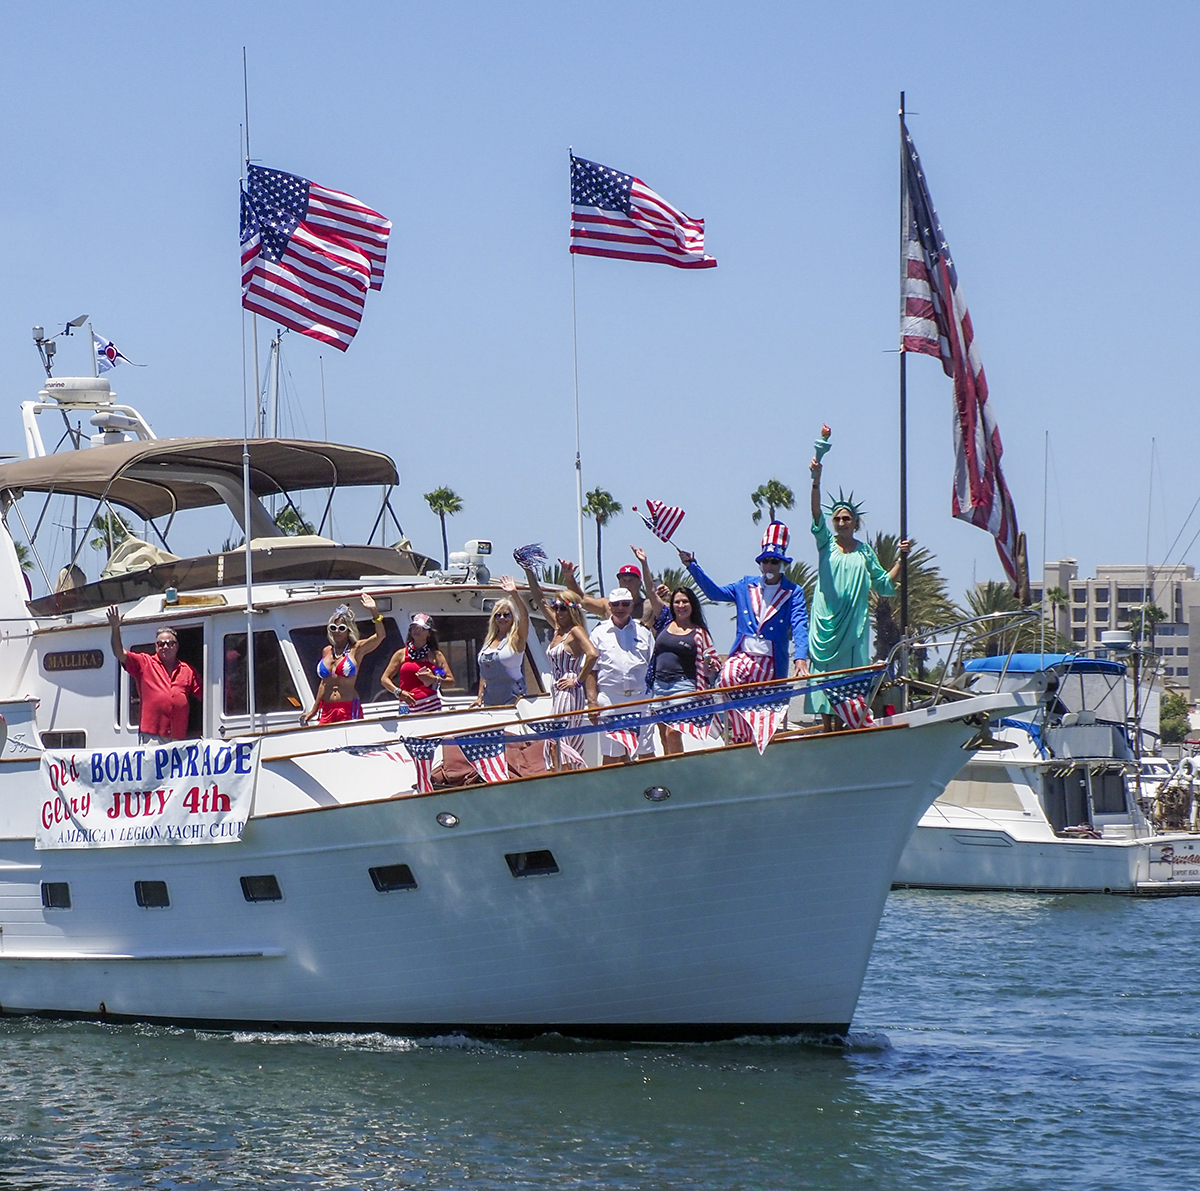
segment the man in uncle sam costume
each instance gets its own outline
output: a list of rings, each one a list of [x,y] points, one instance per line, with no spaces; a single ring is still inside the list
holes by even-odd
[[[789,638],[795,645],[795,674],[808,675],[808,615],[803,590],[782,574],[783,566],[793,561],[786,554],[789,538],[788,527],[777,521],[767,526],[756,561],[761,570],[724,587],[716,584],[702,570],[691,553],[679,550],[680,559],[705,595],[714,602],[730,602],[736,604],[736,637],[720,677],[720,686],[728,687],[785,677],[788,672]],[[750,728],[742,716],[735,714],[731,717],[732,739],[739,742],[751,740]]]

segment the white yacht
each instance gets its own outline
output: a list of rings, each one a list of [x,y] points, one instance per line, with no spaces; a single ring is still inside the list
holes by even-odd
[[[385,489],[377,531],[399,475],[381,452],[303,440],[251,439],[246,470],[241,439],[157,439],[136,410],[116,404],[105,380],[53,380],[23,409],[30,458],[0,465],[0,708],[9,729],[0,758],[0,1002],[3,1012],[230,1026],[376,1029],[514,1036],[544,1032],[643,1040],[847,1030],[897,863],[915,823],[962,765],[962,746],[993,716],[1033,713],[1039,694],[1005,690],[927,706],[859,731],[808,737],[785,723],[765,750],[700,739],[684,755],[557,773],[536,762],[550,728],[545,625],[536,619],[525,662],[530,698],[511,708],[471,710],[476,655],[497,588],[487,583],[481,552],[444,574],[406,545],[347,545],[319,535],[283,537],[261,500],[353,488]],[[151,649],[158,628],[170,624],[203,686],[187,742],[139,746],[137,693],[111,654],[105,608],[121,607],[126,649]],[[111,505],[144,524],[143,537],[114,550],[99,579],[88,581],[70,564],[45,595],[29,597],[11,529],[35,550],[51,498],[77,498],[88,519]],[[389,636],[359,672],[364,718],[334,726],[302,728],[330,612],[365,589],[373,594]],[[430,614],[458,682],[441,713],[403,717],[377,679],[416,612]],[[505,752],[532,742],[535,756],[522,775],[473,786],[435,787],[427,768],[483,728],[504,732]],[[250,539],[248,547],[185,558],[170,551],[176,514],[226,507]],[[72,450],[46,454],[37,419],[88,414],[98,432]],[[766,693],[785,702],[799,685],[785,680]],[[253,685],[247,672],[248,621],[253,623]]]
[[[964,678],[969,691],[1026,690],[1046,693],[1034,717],[999,718],[985,743],[922,817],[903,854],[894,880],[897,886],[955,889],[1114,893],[1159,896],[1200,893],[1200,835],[1196,835],[1200,783],[1181,792],[1165,761],[1167,782],[1139,787],[1138,764],[1130,745],[1126,699],[1126,666],[1118,661],[1069,655],[1021,654],[966,662]]]

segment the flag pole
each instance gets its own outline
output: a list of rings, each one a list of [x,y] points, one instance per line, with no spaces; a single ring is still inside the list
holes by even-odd
[[[576,444],[575,467],[577,539],[579,574],[581,591],[585,589],[585,574],[583,520],[583,492],[581,466],[580,405],[579,396],[575,254],[571,251],[572,315],[573,345],[575,437]],[[569,146],[569,159],[573,162],[573,146]]]
[[[903,321],[905,309],[905,279],[907,271],[908,198],[907,191],[905,151],[905,93],[901,91],[899,111],[901,156],[900,165],[900,257],[901,279],[901,332],[899,352],[899,530],[901,542],[908,538],[907,479],[907,423],[906,356],[903,332]],[[900,553],[900,634],[902,641],[908,630],[908,559],[906,554]],[[902,647],[900,659],[901,673],[908,676],[908,652],[906,647]],[[902,702],[907,703],[907,688],[902,688]]]
[[[246,646],[246,693],[249,727],[253,732],[256,715],[255,653],[254,646],[252,556],[251,540],[252,524],[251,460],[248,442],[249,434],[249,419],[244,387],[243,410],[243,441],[242,464],[244,495],[243,501],[246,598],[245,610],[247,639]],[[245,45],[243,51],[243,79],[245,126],[245,171],[247,175],[250,162],[250,137],[247,58]],[[256,419],[259,405],[257,316],[252,314],[252,324]]]

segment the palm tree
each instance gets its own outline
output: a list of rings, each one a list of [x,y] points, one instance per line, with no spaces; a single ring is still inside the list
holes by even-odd
[[[791,510],[795,503],[795,496],[793,491],[781,482],[773,478],[752,493],[751,498],[756,510],[752,515],[752,520],[756,525],[761,521],[763,514],[763,505],[767,506],[769,522],[774,522],[776,518],[776,509]]]
[[[1037,623],[1030,621],[1014,631],[1000,632],[967,645],[966,656],[998,656],[1012,649],[1019,652],[1041,652],[1041,629]],[[962,611],[968,616],[984,617],[1023,610],[1008,583],[990,580],[976,584],[966,595],[967,608]],[[1074,652],[1074,644],[1057,632],[1046,633],[1046,652],[1065,653]],[[1002,628],[1005,622],[998,619],[994,622],[996,628]]]
[[[803,589],[806,605],[811,612],[812,603],[818,574],[805,562],[798,560],[786,566],[784,573],[788,579]]]
[[[34,564],[30,549],[27,544],[14,540],[15,551],[22,571],[32,571]]]
[[[1157,625],[1168,618],[1165,611],[1152,602],[1132,608],[1133,615],[1130,620],[1130,631],[1134,641],[1145,639],[1152,643]]]
[[[604,587],[602,561],[602,528],[613,517],[623,512],[623,506],[614,499],[611,493],[598,487],[586,494],[586,502],[582,509],[585,514],[595,519],[597,534],[597,576],[602,592]]]
[[[1060,587],[1056,586],[1045,592],[1045,601],[1049,605],[1051,612],[1049,620],[1055,632],[1061,632],[1059,621],[1059,614],[1069,606],[1069,598],[1067,592]]]
[[[459,513],[463,507],[463,500],[451,489],[444,486],[423,495],[431,510],[440,519],[443,544],[443,567],[448,569],[448,542],[446,526],[446,516]]]
[[[935,555],[928,549],[914,545],[908,556],[907,571],[908,593],[907,607],[909,632],[926,630],[958,620],[958,610],[947,594],[946,582],[935,562]],[[899,596],[883,597],[871,594],[876,626],[875,657],[884,659],[901,638],[898,616]],[[889,571],[897,559],[899,539],[896,535],[879,532],[875,535],[872,545],[883,569]]]
[[[678,567],[672,568],[664,568],[661,574],[661,582],[673,591],[680,587],[689,588],[701,604],[712,604],[710,600],[705,596],[686,569]]]
[[[285,536],[310,536],[315,534],[315,529],[304,517],[302,511],[290,504],[282,509],[275,518],[275,523]]]
[[[107,514],[97,513],[88,527],[97,534],[88,544],[96,551],[107,549],[110,555],[129,538],[134,536],[132,528],[121,515],[110,508]]]

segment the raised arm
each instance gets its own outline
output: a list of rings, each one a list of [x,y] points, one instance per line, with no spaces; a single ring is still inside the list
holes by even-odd
[[[562,570],[565,587],[577,596],[585,612],[601,618],[607,618],[609,614],[607,600],[590,596],[584,593],[576,577],[575,564],[569,560],[559,559],[559,563]]]
[[[353,655],[357,666],[363,657],[382,645],[386,637],[386,632],[382,615],[378,612],[376,602],[370,594],[364,591],[360,596],[360,600],[366,610],[371,614],[375,630],[373,636],[361,639],[353,648]]]
[[[650,614],[647,618],[651,627],[665,605],[663,600],[657,589],[659,585],[655,584],[648,563],[645,551],[638,547],[631,545],[631,549],[638,560],[641,569],[643,586],[650,609]]]
[[[810,472],[812,477],[811,498],[811,508],[812,520],[815,525],[821,520],[820,482],[823,468],[820,462],[814,458],[810,463]]]
[[[531,596],[536,606],[541,612],[548,624],[553,628],[555,620],[545,594],[539,583],[536,573],[533,569],[527,566],[523,566]]]
[[[730,585],[723,587],[716,584],[708,577],[695,560],[695,556],[689,552],[678,550],[681,562],[696,581],[701,590],[713,602],[736,602],[735,585]]]
[[[499,581],[499,585],[510,597],[510,602],[516,610],[518,622],[517,633],[516,651],[520,653],[524,652],[527,643],[530,623],[529,612],[524,600],[520,597],[515,580],[510,576],[502,576]]]
[[[123,646],[121,634],[121,615],[119,609],[115,604],[107,609],[107,616],[110,627],[110,642],[112,652],[120,665],[124,667],[126,651]]]

